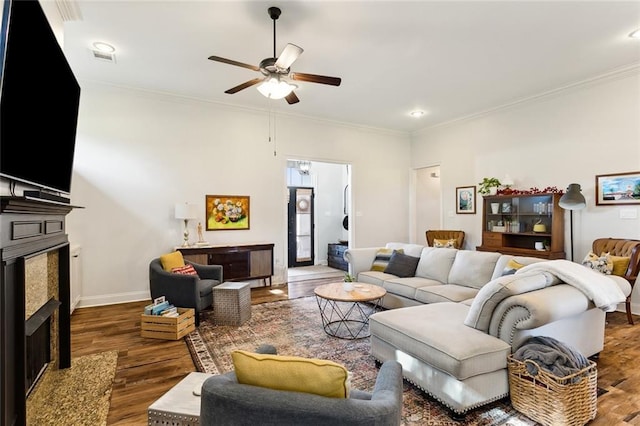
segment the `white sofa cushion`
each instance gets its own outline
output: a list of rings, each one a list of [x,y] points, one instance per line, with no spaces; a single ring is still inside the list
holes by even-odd
[[[443,284],[446,284],[450,269],[459,250],[455,249],[444,248],[424,247],[420,255],[420,260],[416,269],[415,276],[436,280]]]
[[[386,280],[392,279],[397,277],[393,275],[378,271],[365,271],[359,273],[357,277],[357,281],[364,283],[377,285],[382,286]]]
[[[494,252],[486,252],[467,250],[458,250],[446,281],[450,284],[455,284],[479,289],[484,285],[490,281],[495,269],[496,264],[501,254]]]
[[[431,286],[438,286],[442,285],[440,282],[426,278],[416,277],[401,278],[396,277],[387,280],[383,283],[383,287],[390,293],[403,296],[408,298],[417,300],[416,291],[421,288]]]
[[[441,285],[417,288],[415,295],[415,299],[423,303],[457,302],[461,302],[472,298],[477,294],[479,290],[474,288],[452,284],[443,284]]]
[[[410,256],[419,257],[423,248],[425,247],[424,245],[396,242],[390,242],[385,245],[386,249],[387,248],[398,250],[398,249],[402,249],[405,254]]]
[[[465,326],[463,322],[469,310],[469,306],[459,303],[437,303],[378,312],[370,316],[370,326],[371,334],[410,355],[461,380],[474,376],[507,368],[507,356],[511,351],[511,346],[502,340],[470,327]]]

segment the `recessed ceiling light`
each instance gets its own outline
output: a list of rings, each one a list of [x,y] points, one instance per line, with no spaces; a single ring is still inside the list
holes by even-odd
[[[411,112],[410,111],[410,116],[415,118],[419,118],[423,116],[425,113],[425,112],[420,110],[416,110]]]
[[[638,29],[629,34],[629,37],[632,38],[636,39],[640,39],[640,29]]]
[[[103,42],[94,42],[93,44],[94,48],[102,52],[110,53],[114,53],[116,49],[115,48],[115,47],[107,43]]]

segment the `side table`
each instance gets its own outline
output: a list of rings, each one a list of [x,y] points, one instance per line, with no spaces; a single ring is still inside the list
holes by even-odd
[[[217,286],[213,287],[213,316],[215,325],[232,325],[239,326],[251,318],[251,291],[249,282],[225,282]]]
[[[201,400],[199,396],[194,395],[193,391],[198,387],[201,387],[203,382],[213,375],[205,373],[192,372],[179,382],[151,405],[148,409],[148,425],[153,426],[199,426]]]

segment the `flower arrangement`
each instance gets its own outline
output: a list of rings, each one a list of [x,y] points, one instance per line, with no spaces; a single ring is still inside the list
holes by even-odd
[[[355,282],[356,280],[356,278],[350,274],[345,272],[343,280],[345,282]]]

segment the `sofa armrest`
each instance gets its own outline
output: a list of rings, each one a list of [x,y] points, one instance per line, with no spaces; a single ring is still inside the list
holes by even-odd
[[[492,316],[489,328],[489,333],[506,341],[504,337],[510,336],[514,330],[522,330],[533,329],[550,323],[559,320],[577,315],[595,307],[585,294],[573,286],[566,284],[559,284],[549,287],[508,297],[497,306]]]
[[[380,247],[371,247],[367,248],[350,248],[345,251],[343,257],[349,264],[349,273],[357,278],[357,275],[361,272],[370,270],[377,253]]]

